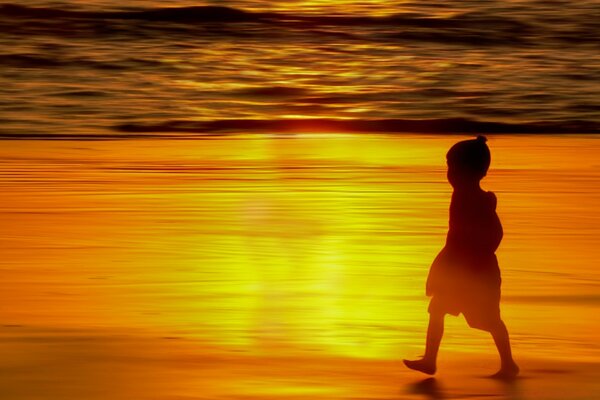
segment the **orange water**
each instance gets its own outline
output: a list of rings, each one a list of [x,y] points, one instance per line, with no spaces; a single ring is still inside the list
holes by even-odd
[[[253,129],[252,120],[290,120],[290,126],[308,124],[313,119],[341,119],[363,125],[375,119],[416,120],[428,127],[425,132],[539,132],[536,123],[555,133],[600,133],[599,72],[600,10],[598,0],[555,0],[550,3],[537,0],[486,1],[436,0],[98,0],[9,0],[0,7],[0,46],[0,138],[83,138],[94,136],[125,138],[128,134],[201,135],[215,131]],[[413,124],[399,121],[381,124],[375,131],[403,132]],[[491,123],[484,130],[479,123]],[[243,121],[231,125],[230,119]]]
[[[262,354],[318,354],[392,360],[421,353],[427,319],[424,283],[430,262],[444,243],[450,187],[445,180],[445,151],[461,137],[313,134],[283,138],[277,135],[239,136],[193,141],[4,141],[0,147],[0,219],[2,323],[43,329],[101,331],[115,329],[189,338],[213,347]],[[599,298],[600,171],[600,143],[597,136],[490,136],[493,163],[483,188],[496,192],[506,235],[498,253],[503,276],[503,312],[518,356],[598,360]],[[494,354],[488,334],[468,329],[461,318],[449,318],[442,349]]]

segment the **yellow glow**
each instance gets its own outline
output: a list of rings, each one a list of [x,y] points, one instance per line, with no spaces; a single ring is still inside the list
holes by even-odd
[[[0,288],[7,300],[2,311],[4,320],[16,324],[110,327],[121,326],[179,335],[219,347],[263,355],[315,353],[362,358],[391,359],[421,351],[427,319],[424,283],[428,267],[445,238],[450,187],[445,180],[445,152],[459,137],[445,137],[325,134],[317,133],[277,137],[256,135],[196,141],[95,142],[75,145],[67,142],[12,142],[0,149],[4,169],[2,206],[3,272]],[[584,359],[595,356],[588,348],[558,346],[552,338],[531,340],[527,337],[545,337],[550,325],[563,326],[565,337],[582,342],[593,340],[600,325],[586,316],[592,306],[577,303],[577,297],[598,292],[596,264],[600,251],[594,241],[598,234],[597,139],[569,137],[540,138],[521,136],[490,138],[494,165],[482,185],[496,192],[506,237],[498,253],[504,278],[503,312],[520,352],[532,354],[563,354]],[[468,329],[460,319],[449,319],[445,349],[473,351],[489,350],[489,337]],[[543,298],[575,299],[547,309],[535,302]]]

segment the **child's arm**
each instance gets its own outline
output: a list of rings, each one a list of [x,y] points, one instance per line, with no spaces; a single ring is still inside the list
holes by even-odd
[[[489,232],[489,243],[486,244],[494,251],[498,248],[503,236],[503,228],[500,220],[497,214],[496,209],[497,203],[497,199],[494,193],[488,191],[491,205],[490,209]]]

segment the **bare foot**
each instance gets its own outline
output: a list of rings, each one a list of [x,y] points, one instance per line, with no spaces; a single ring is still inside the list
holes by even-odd
[[[497,372],[490,377],[494,379],[505,380],[511,380],[516,378],[519,373],[520,370],[516,363],[513,363],[512,365],[500,367],[502,368]]]
[[[406,359],[402,362],[409,368],[418,371],[422,372],[429,375],[434,375],[436,371],[436,367],[435,363],[428,362],[424,359],[416,360],[406,360]]]

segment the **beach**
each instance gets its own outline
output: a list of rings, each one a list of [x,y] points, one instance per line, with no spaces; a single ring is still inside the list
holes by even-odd
[[[432,1],[424,0],[21,0],[0,5],[0,286],[0,398],[10,400],[100,400],[449,399],[590,400],[599,398],[600,218],[600,5],[597,0]],[[424,352],[429,300],[424,291],[430,265],[446,242],[452,188],[447,180],[446,152],[455,142],[486,134],[493,161],[481,188],[494,193],[505,234],[497,253],[502,276],[501,313],[522,375],[510,382],[488,379],[500,365],[491,335],[469,328],[462,317],[447,317],[435,379],[405,368],[402,359],[416,359]]]
[[[597,135],[488,135],[493,164],[481,186],[496,193],[505,236],[498,253],[503,279],[502,314],[511,334],[516,359],[522,366],[522,376],[510,384],[487,379],[499,365],[490,335],[468,328],[462,318],[448,317],[436,380],[406,369],[400,359],[422,355],[427,319],[424,285],[430,263],[444,243],[451,190],[445,178],[445,154],[450,145],[468,135],[308,133],[264,133],[223,135],[196,140],[164,139],[107,140],[4,140],[0,149],[2,292],[0,339],[0,389],[9,399],[267,399],[282,398],[341,399],[496,398],[519,399],[590,399],[598,396],[598,287],[600,171],[597,159],[600,147]]]
[[[518,358],[524,371],[521,378],[508,382],[487,379],[485,372],[495,360],[470,353],[447,351],[440,361],[441,372],[434,378],[419,375],[402,367],[399,361],[285,354],[275,355],[253,355],[231,352],[216,352],[196,342],[109,332],[81,332],[75,333],[37,332],[37,340],[21,337],[17,340],[6,340],[10,336],[3,333],[3,352],[1,388],[6,398],[17,399],[144,399],[359,399],[483,399],[492,398],[516,400],[531,399],[593,399],[598,392],[598,363]],[[6,353],[6,341],[11,343],[13,351]]]

